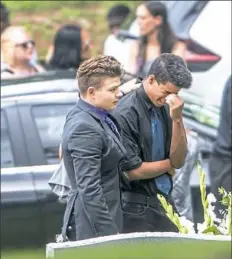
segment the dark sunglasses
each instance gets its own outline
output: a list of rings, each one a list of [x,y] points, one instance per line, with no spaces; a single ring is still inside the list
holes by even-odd
[[[32,46],[33,47],[35,47],[35,41],[31,40],[18,44],[15,45],[18,46],[19,46],[25,49],[26,49]]]

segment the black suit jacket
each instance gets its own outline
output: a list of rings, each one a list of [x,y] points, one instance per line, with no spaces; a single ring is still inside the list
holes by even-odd
[[[76,240],[80,240],[99,236],[112,235],[121,232],[122,224],[122,218],[119,175],[120,171],[120,164],[126,152],[118,138],[98,114],[91,110],[87,104],[83,100],[79,99],[75,107],[67,115],[64,127],[62,143],[63,159],[71,185],[72,191],[68,200],[64,217],[62,230],[63,236],[66,232],[71,213],[74,207],[76,233]]]

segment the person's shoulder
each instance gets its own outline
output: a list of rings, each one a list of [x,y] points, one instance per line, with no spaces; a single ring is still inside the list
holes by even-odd
[[[99,122],[90,114],[87,111],[80,109],[77,105],[67,114],[64,130],[70,135],[77,134],[75,133],[82,134],[84,131],[86,134],[95,133],[101,134],[102,130],[100,126],[100,122]]]
[[[137,95],[137,89],[135,90],[133,90],[126,94],[120,99],[116,108],[116,109],[120,109],[133,107],[136,106],[137,100],[138,102]]]
[[[114,109],[113,114],[116,118],[120,120],[122,117],[127,119],[130,120],[134,120],[138,115],[139,105],[138,103],[137,90],[134,90],[132,91],[121,98],[116,108]]]

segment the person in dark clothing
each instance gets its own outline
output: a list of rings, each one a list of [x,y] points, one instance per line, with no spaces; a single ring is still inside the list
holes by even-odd
[[[173,202],[171,198],[173,169],[182,167],[184,163],[187,152],[187,144],[185,131],[182,119],[182,110],[184,103],[182,99],[178,96],[178,92],[183,88],[189,88],[192,82],[192,78],[191,74],[182,58],[173,54],[164,53],[157,58],[153,63],[151,67],[147,78],[142,81],[141,87],[124,96],[120,101],[113,113],[120,122],[123,132],[123,144],[126,149],[128,154],[128,158],[123,164],[123,168],[125,172],[122,176],[121,190],[122,192],[122,205],[124,216],[124,232],[163,231],[178,232],[177,228],[168,218],[157,197],[157,193],[161,194],[174,206]]]
[[[46,68],[50,70],[61,69],[65,69],[77,70],[82,62],[90,58],[91,54],[91,49],[92,47],[89,34],[85,29],[78,25],[70,24],[66,24],[59,29],[56,33],[53,45],[49,49],[46,59],[47,61]]]
[[[231,117],[232,119],[231,106],[231,75],[225,85],[222,98],[221,104],[220,119],[216,141],[214,145],[209,163],[209,169],[211,180],[211,188],[212,192],[216,197],[219,202],[222,199],[218,192],[218,187],[224,187],[227,192],[231,192],[232,190],[231,176],[232,172],[232,164],[231,160],[232,152],[232,145],[231,141],[232,131]],[[225,208],[218,202],[214,205],[216,205],[216,213],[220,216],[219,210]]]
[[[78,85],[80,93],[80,97],[76,104],[66,117],[61,143],[63,159],[65,167],[71,187],[64,216],[62,231],[63,240],[67,236],[70,241],[87,239],[96,237],[116,234],[121,232],[122,222],[122,215],[119,183],[120,163],[126,153],[124,148],[121,143],[120,130],[119,125],[115,119],[109,112],[115,107],[121,95],[119,90],[120,82],[120,77],[123,72],[121,65],[117,60],[109,56],[100,55],[92,58],[86,61],[80,65],[77,74]]]

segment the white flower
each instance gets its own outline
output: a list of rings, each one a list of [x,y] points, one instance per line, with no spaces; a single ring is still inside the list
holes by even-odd
[[[204,223],[197,223],[197,228],[198,234],[205,232],[204,231],[207,227],[206,222],[202,222]]]
[[[210,204],[213,204],[211,203],[216,202],[216,198],[215,198],[214,194],[210,193],[207,195],[207,199]]]
[[[194,225],[195,224],[186,218],[187,217],[182,216],[180,217],[179,218],[180,224],[188,229],[188,234],[195,234]]]
[[[216,200],[215,196],[211,193],[207,195],[207,199],[209,204],[208,209],[209,210],[207,210],[210,217],[212,218],[213,222],[220,223],[221,221],[221,220],[217,218],[216,214],[214,212],[215,206],[212,205],[213,202],[216,202]]]

